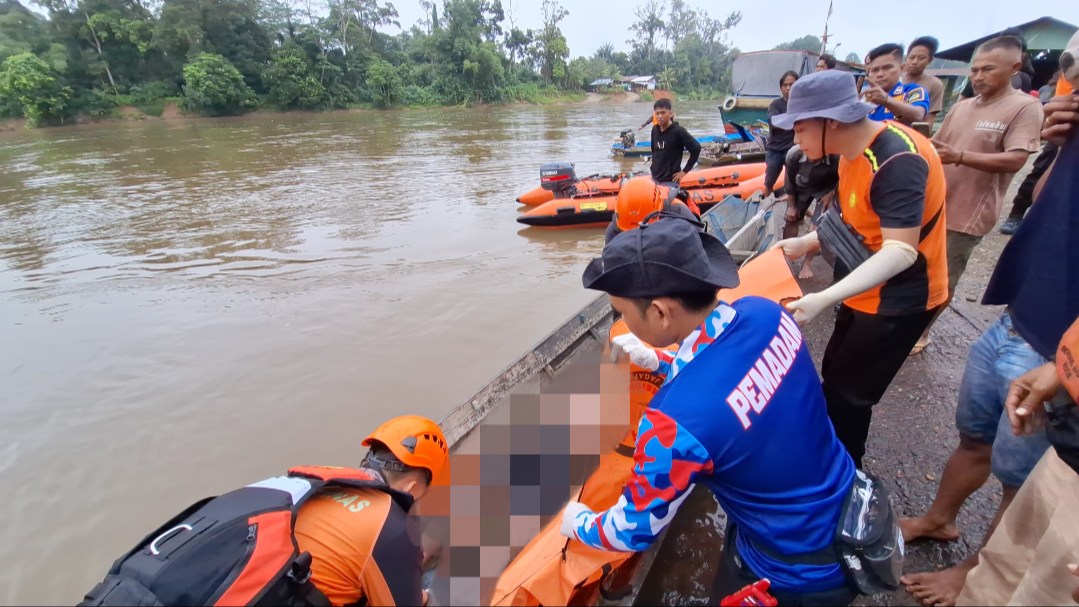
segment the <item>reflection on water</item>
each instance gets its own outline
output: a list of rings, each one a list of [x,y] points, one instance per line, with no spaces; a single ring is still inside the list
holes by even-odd
[[[543,161],[572,160],[581,175],[642,168],[638,161],[614,162],[606,152],[620,129],[638,125],[651,109],[645,104],[278,115],[251,118],[124,123],[15,133],[0,138],[0,369],[5,394],[0,404],[0,479],[9,490],[7,514],[0,523],[0,603],[73,603],[101,577],[111,561],[155,526],[194,500],[306,463],[356,464],[360,437],[386,417],[408,410],[439,418],[592,297],[581,288],[580,271],[602,245],[602,230],[521,231],[513,198],[538,183],[538,166]],[[679,104],[679,121],[702,134],[720,126],[714,103]]]

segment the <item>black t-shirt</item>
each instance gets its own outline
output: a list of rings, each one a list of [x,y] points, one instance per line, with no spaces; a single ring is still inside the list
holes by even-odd
[[[770,103],[768,108],[769,124],[769,133],[766,144],[766,149],[786,153],[794,144],[794,134],[793,130],[786,130],[775,127],[772,123],[772,116],[787,113],[788,100],[780,97],[775,99]]]
[[[674,174],[680,171],[690,171],[696,163],[700,153],[701,145],[687,130],[675,121],[664,132],[657,126],[653,126],[651,134],[651,149],[652,153],[651,172],[653,179],[658,182],[671,182]],[[685,151],[690,151],[690,157],[683,170],[682,163],[682,156]]]
[[[1058,399],[1053,405],[1053,409],[1049,414],[1049,422],[1047,426],[1047,438],[1061,459],[1079,475],[1079,409],[1074,402],[1063,403]]]
[[[806,209],[813,199],[819,199],[836,188],[839,180],[838,171],[839,157],[834,155],[817,162],[810,161],[801,151],[800,146],[794,145],[787,153],[785,160],[785,167],[788,176],[794,175],[794,179],[788,178],[785,183],[786,191],[800,208]]]
[[[929,169],[927,161],[919,155],[911,153],[903,153],[895,156],[882,165],[875,175],[870,188],[870,200],[874,211],[880,218],[881,228],[903,229],[921,226],[925,206],[926,186]]]

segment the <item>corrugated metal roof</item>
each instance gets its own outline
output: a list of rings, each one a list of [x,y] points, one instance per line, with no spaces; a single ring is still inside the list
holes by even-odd
[[[1079,28],[1069,23],[1050,17],[1044,17],[1013,27],[1018,29],[1027,42],[1028,51],[1033,55],[1036,51],[1051,50],[1063,50],[1069,40]],[[946,50],[937,53],[936,58],[963,61],[970,61],[976,48],[986,41],[1002,34],[1004,29],[994,33]]]

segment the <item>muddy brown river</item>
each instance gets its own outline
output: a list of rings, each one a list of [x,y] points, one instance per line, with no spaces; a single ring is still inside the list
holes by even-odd
[[[607,150],[621,128],[637,127],[650,111],[650,103],[526,107],[279,115],[232,119],[155,120],[19,132],[0,136],[0,478],[7,488],[0,530],[0,602],[26,604],[74,603],[101,578],[114,558],[188,503],[306,463],[356,464],[362,435],[388,416],[410,411],[440,418],[594,296],[579,285],[583,265],[602,248],[601,230],[539,231],[516,224],[516,195],[537,185],[541,161],[575,160],[579,175],[644,167],[607,158]],[[714,103],[676,103],[679,120],[698,135],[717,131],[721,122]]]

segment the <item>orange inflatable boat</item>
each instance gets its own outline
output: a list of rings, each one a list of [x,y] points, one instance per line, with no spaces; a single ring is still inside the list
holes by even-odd
[[[596,550],[560,535],[561,513],[558,513],[522,550],[503,571],[488,604],[496,606],[594,605],[599,603],[605,593],[625,580],[635,567],[636,554]],[[597,470],[585,482],[577,499],[595,511],[605,510],[616,504],[626,483],[633,473],[633,450],[638,422],[645,409],[662,384],[662,379],[649,371],[630,364],[630,427],[622,443],[601,457]],[[719,291],[721,300],[731,302],[745,295],[762,296],[781,303],[801,296],[802,292],[781,250],[772,250],[751,261],[739,271],[741,283],[738,288]],[[618,320],[610,329],[610,338],[629,332],[623,320]]]
[[[754,192],[764,190],[765,163],[725,166],[691,171],[680,182],[680,187],[688,193],[692,201],[704,212],[731,194],[747,200]],[[517,222],[530,226],[550,228],[565,227],[605,227],[612,220],[617,195],[616,191],[609,194],[557,198],[536,206],[517,218]],[[781,173],[775,187],[782,187],[785,176]]]
[[[516,201],[522,205],[533,206],[539,205],[559,197],[582,196],[598,196],[614,194],[618,192],[623,181],[636,174],[623,173],[612,175],[596,175],[577,180],[572,177],[565,180],[565,184],[559,189],[550,189],[547,184],[543,184],[517,197]],[[543,178],[541,174],[541,182]]]
[[[516,201],[522,205],[536,206],[557,198],[590,197],[616,194],[625,180],[645,172],[596,175],[577,179],[573,163],[555,162],[541,165],[541,185],[517,197]],[[741,169],[731,170],[731,166],[723,167],[700,168],[687,174],[680,184],[683,189],[691,187],[703,187],[717,179],[725,179],[727,175],[737,171],[746,179],[765,173],[765,163],[749,163],[737,166]]]

